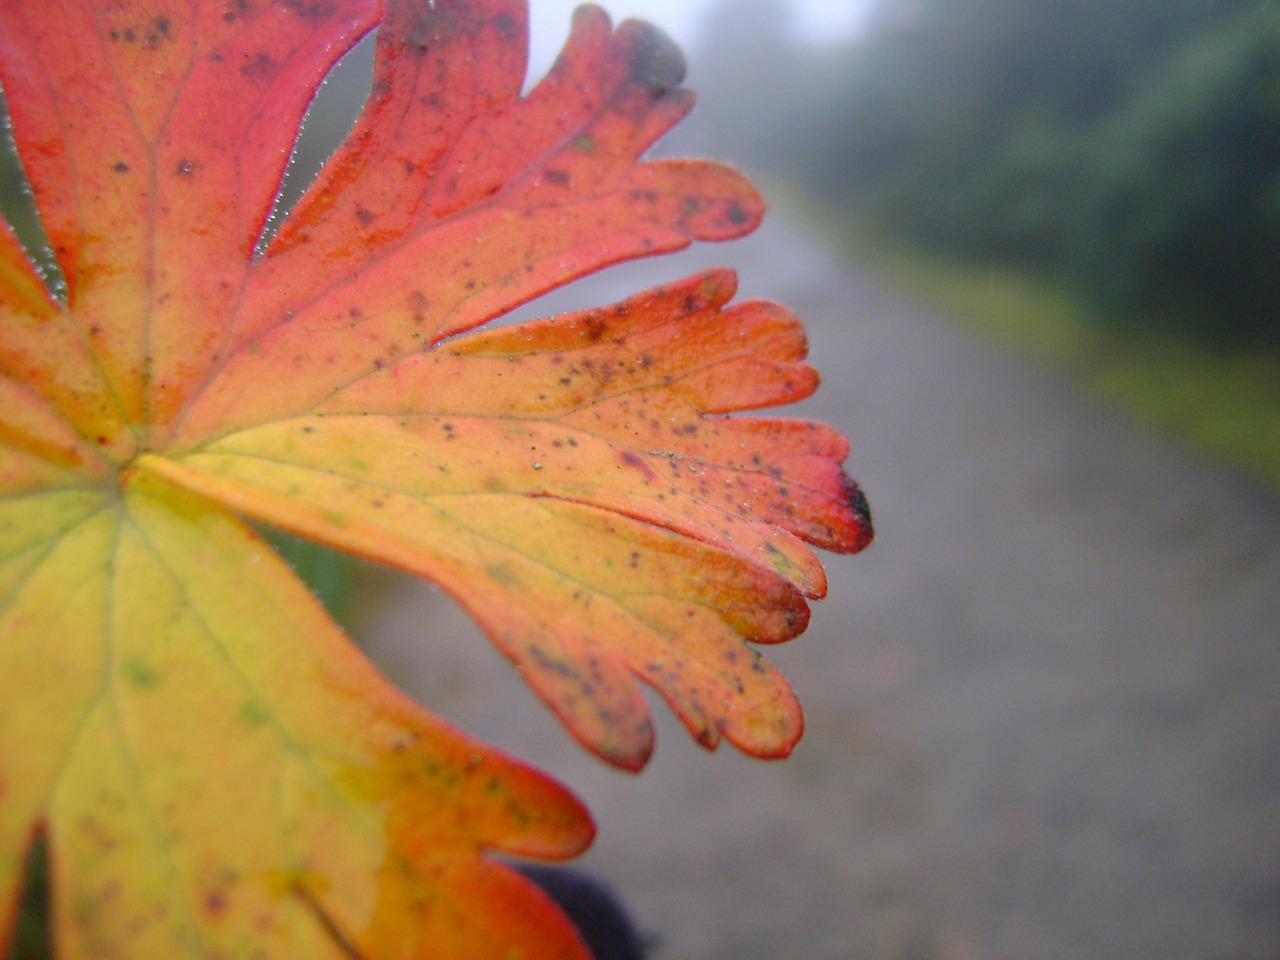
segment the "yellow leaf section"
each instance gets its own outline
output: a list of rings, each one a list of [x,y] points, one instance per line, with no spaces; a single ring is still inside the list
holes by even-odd
[[[839,466],[849,450],[846,441],[826,425],[798,420],[723,417],[716,414],[796,401],[809,395],[817,384],[800,323],[779,305],[757,301],[726,306],[737,285],[732,271],[714,270],[636,296],[620,304],[471,335],[406,358],[324,399],[309,416],[289,418],[230,434],[197,448],[197,453],[285,462],[424,497],[488,491],[548,496],[606,507],[704,540],[785,577],[809,597],[826,592],[822,566],[804,541],[837,550],[857,550],[870,538],[870,526],[861,494]],[[176,450],[172,457],[196,463]]]
[[[0,501],[0,674],[7,683],[0,718],[0,943],[11,927],[22,859],[35,830],[45,829],[50,844],[59,956],[68,960],[106,955],[127,943],[130,957],[252,956],[272,958],[587,958],[571,926],[535,887],[482,855],[486,848],[553,859],[579,853],[592,837],[588,815],[561,787],[446,726],[407,700],[376,674],[287,568],[254,534],[201,499],[144,472],[134,472],[119,499],[72,491]]]
[[[144,467],[243,512],[295,532],[430,577],[451,593],[471,612],[579,740],[611,763],[630,769],[641,768],[652,751],[653,737],[647,708],[633,674],[655,686],[701,743],[713,747],[723,735],[750,755],[786,756],[801,734],[801,711],[784,679],[743,640],[785,640],[804,630],[809,613],[802,596],[782,578],[696,540],[600,509],[553,499],[484,492],[439,496],[417,496],[335,472],[258,459],[195,454],[182,463],[150,455],[141,462]]]
[[[104,508],[105,496],[79,491],[60,491],[0,500],[0,675],[5,685],[0,701],[0,956],[4,955],[18,902],[25,853],[46,808],[52,788],[83,723],[88,705],[99,693],[106,662],[100,629],[89,639],[79,633],[85,621],[99,619],[107,601],[109,572],[103,563],[114,542],[114,522]]]

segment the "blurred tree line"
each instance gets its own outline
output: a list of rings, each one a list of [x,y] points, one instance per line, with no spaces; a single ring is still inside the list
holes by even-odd
[[[851,41],[814,48],[798,41],[783,0],[725,0],[706,24],[690,77],[703,102],[688,139],[677,145],[732,158],[753,172],[801,183],[830,211],[852,219],[863,231],[953,254],[1017,265],[1066,281],[1120,321],[1173,323],[1215,342],[1280,344],[1280,5],[1264,0],[882,0],[867,30]]]

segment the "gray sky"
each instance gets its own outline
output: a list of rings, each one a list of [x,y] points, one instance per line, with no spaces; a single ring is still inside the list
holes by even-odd
[[[611,15],[615,23],[630,17],[640,17],[660,26],[688,52],[696,37],[698,24],[707,10],[718,4],[719,0],[597,0]],[[796,12],[798,30],[802,37],[818,42],[844,38],[855,30],[870,0],[789,0]],[[530,0],[532,47],[532,68],[535,76],[540,76],[551,63],[565,38],[573,9],[580,4],[581,0]],[[755,0],[738,0],[745,5]]]

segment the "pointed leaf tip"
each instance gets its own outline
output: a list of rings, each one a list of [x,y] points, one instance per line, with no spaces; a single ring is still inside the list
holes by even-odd
[[[663,31],[649,22],[641,20],[627,20],[620,26],[619,34],[626,37],[631,44],[630,73],[633,80],[637,85],[659,95],[668,93],[677,88],[685,81],[687,66],[683,53],[675,42]]]

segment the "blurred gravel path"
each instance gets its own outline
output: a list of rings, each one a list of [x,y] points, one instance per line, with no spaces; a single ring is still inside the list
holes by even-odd
[[[614,883],[643,926],[661,939],[658,960],[876,960],[1280,958],[1280,500],[1140,433],[1121,418],[1075,397],[1064,383],[964,338],[939,319],[889,296],[780,222],[749,240],[607,273],[538,312],[604,303],[715,262],[740,268],[744,294],[782,299],[806,320],[824,387],[803,411],[833,422],[854,440],[849,469],[868,491],[880,537],[858,558],[830,558],[831,598],[817,604],[809,633],[771,652],[807,706],[808,733],[792,759],[775,765],[696,748],[664,711],[656,759],[638,779],[607,769],[575,747],[449,602],[426,586],[367,570],[370,604],[358,625],[378,660],[408,691],[465,728],[555,773],[589,802],[601,833],[585,864]]]

